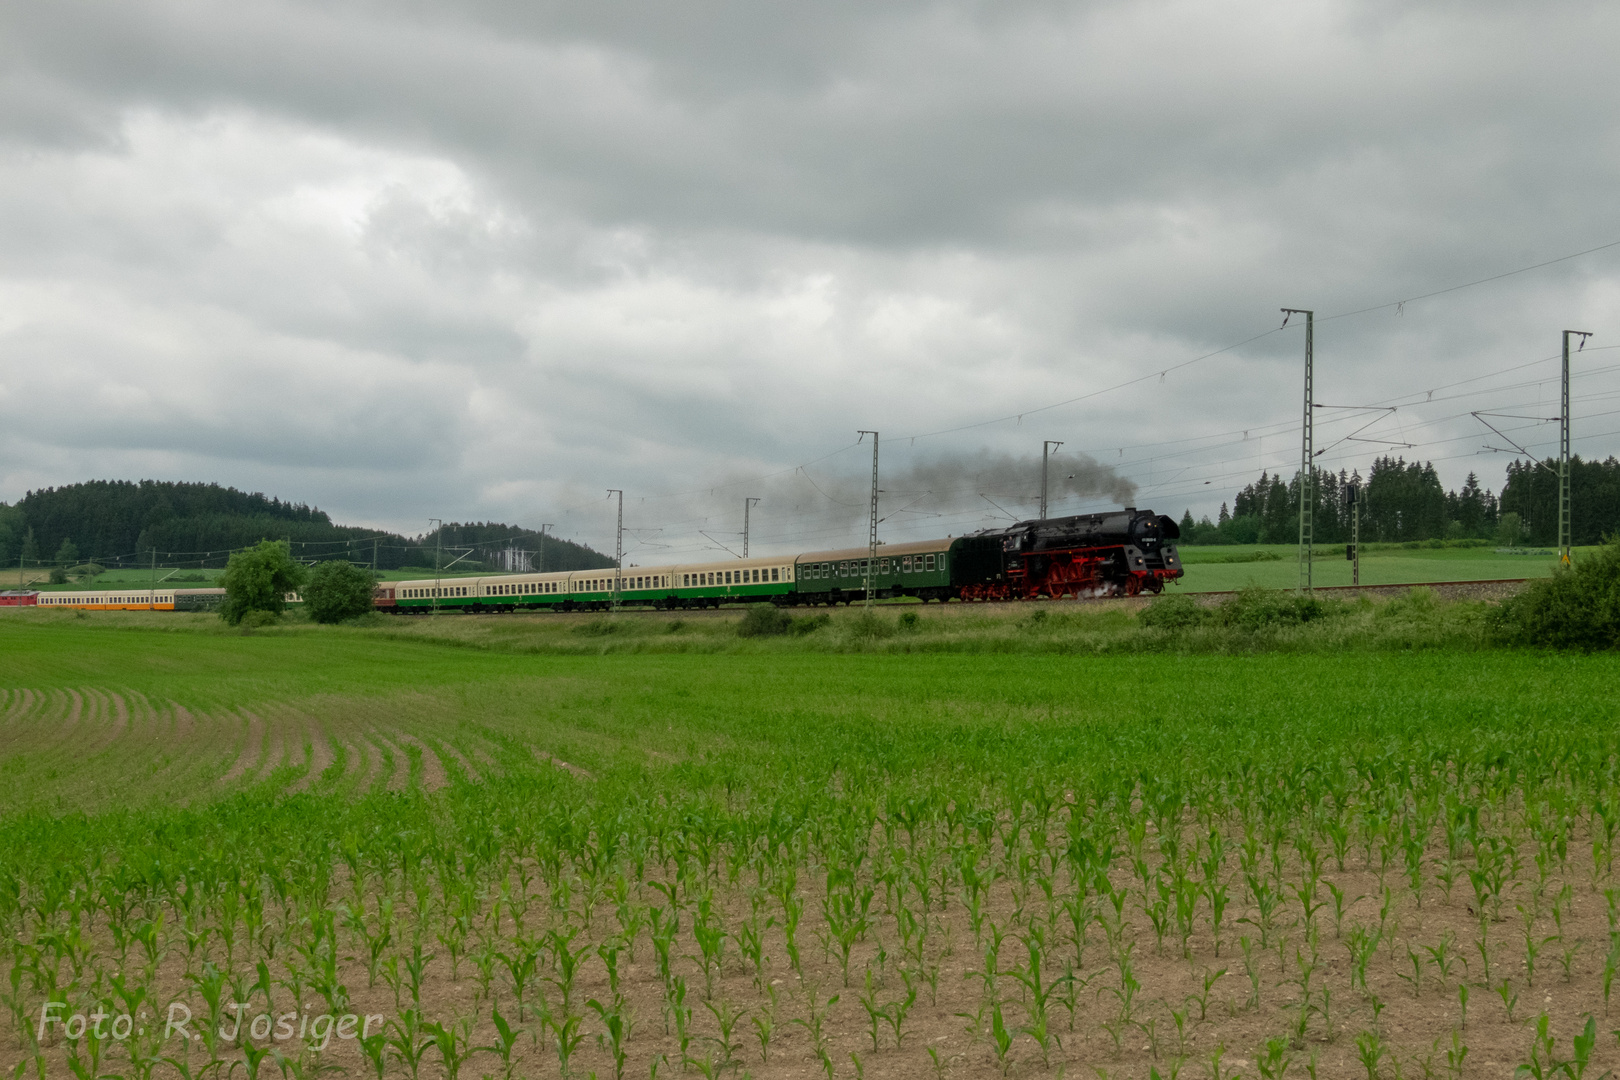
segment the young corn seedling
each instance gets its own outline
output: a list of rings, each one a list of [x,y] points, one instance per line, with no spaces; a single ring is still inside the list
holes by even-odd
[[[502,1076],[510,1080],[515,1065],[513,1054],[521,1029],[514,1028],[499,1010],[498,1006],[492,1006],[492,1023],[496,1030],[496,1042],[479,1049],[486,1053],[498,1056],[502,1063]]]
[[[1405,952],[1413,973],[1409,975],[1402,971],[1397,971],[1397,976],[1408,983],[1413,989],[1414,998],[1419,998],[1421,994],[1421,978],[1424,962],[1417,952],[1408,945]]]
[[[577,1014],[568,1013],[561,1018],[548,1018],[545,1022],[550,1031],[558,1057],[561,1076],[568,1077],[570,1063],[585,1037],[582,1027],[583,1017]]]
[[[1288,1039],[1274,1038],[1267,1041],[1264,1046],[1264,1053],[1256,1055],[1255,1065],[1264,1080],[1285,1080],[1286,1073],[1293,1059],[1289,1051],[1290,1043]]]
[[[1510,982],[1505,977],[1495,989],[1496,994],[1502,1000],[1509,1024],[1514,1022],[1513,1015],[1519,996],[1517,991],[1512,989]]]
[[[1549,1019],[1547,1013],[1543,1012],[1539,1016],[1531,1043],[1530,1062],[1519,1065],[1514,1075],[1532,1077],[1536,1080],[1548,1080],[1560,1076],[1572,1079],[1576,1077],[1575,1061],[1560,1059],[1557,1055],[1556,1042],[1549,1032]],[[1595,1024],[1592,1024],[1593,1041],[1595,1042]]]
[[[747,1014],[746,1010],[734,1007],[722,1000],[717,1006],[714,1001],[705,1001],[704,1006],[715,1019],[720,1035],[716,1042],[721,1056],[720,1065],[729,1070],[735,1062],[736,1056],[742,1049],[743,1044],[735,1035],[737,1025]]]
[[[1012,1065],[1007,1056],[1014,1038],[1006,1027],[1000,1003],[995,1002],[992,1009],[992,1023],[991,1028],[992,1044],[1004,1076]]]
[[[769,989],[769,1008],[755,1014],[750,1018],[755,1031],[755,1037],[759,1043],[763,1064],[769,1064],[770,1045],[775,1031],[777,1002],[774,986]]]
[[[446,1080],[458,1080],[460,1071],[470,1057],[481,1049],[470,1045],[471,1022],[462,1019],[447,1025],[437,1022],[423,1026],[423,1031],[429,1036],[432,1045],[439,1053],[446,1075]]]
[[[808,1018],[794,1018],[793,1023],[803,1026],[810,1037],[819,1056],[825,1058],[826,1035],[825,1026],[827,1012],[840,1000],[840,995],[834,994],[824,1002],[820,1002],[818,988],[813,985],[807,987],[809,1011]]]
[[[406,1066],[413,1080],[418,1076],[422,1062],[434,1042],[427,1034],[419,1013],[414,1009],[407,1009],[400,1012],[395,1020],[388,1023],[391,1033],[387,1039],[388,1046],[394,1051],[394,1055]]]
[[[1388,1052],[1388,1046],[1380,1035],[1372,1031],[1363,1031],[1356,1036],[1357,1059],[1366,1071],[1367,1080],[1378,1080],[1379,1065]]]
[[[1239,944],[1244,958],[1245,971],[1250,983],[1251,991],[1245,1007],[1251,1010],[1258,1007],[1260,1002],[1260,969],[1253,956],[1254,944],[1248,936],[1241,936]]]
[[[615,1080],[623,1080],[624,1070],[627,1057],[626,1045],[631,1037],[633,1025],[624,1007],[623,1000],[615,996],[610,1006],[604,1005],[595,998],[587,1000],[587,1007],[596,1012],[604,1030],[598,1037],[599,1044],[610,1051],[614,1065]]]
[[[685,1003],[687,988],[684,976],[674,976],[666,985],[665,1006],[666,1012],[674,1026],[682,1060],[685,1060],[692,1039],[690,1026],[693,1009]]]
[[[1366,897],[1359,895],[1347,902],[1346,895],[1342,889],[1332,882],[1327,882],[1327,888],[1332,899],[1335,925],[1335,939],[1342,937],[1342,927],[1344,916],[1353,905]]]

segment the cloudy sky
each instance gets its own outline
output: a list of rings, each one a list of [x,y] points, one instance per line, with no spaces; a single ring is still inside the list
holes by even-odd
[[[1575,368],[1576,451],[1620,453],[1620,246],[1397,306],[1393,304],[1620,241],[1620,98],[1614,73],[1620,10],[1614,3],[1080,3],[438,2],[57,0],[0,4],[0,497],[89,478],[210,480],[319,505],[341,521],[420,533],[430,517],[540,525],[611,551],[614,519],[604,489],[621,488],[634,560],[735,549],[749,495],[755,553],[862,540],[870,457],[857,429],[881,431],[884,534],[896,538],[954,533],[1035,511],[1042,440],[1059,440],[1051,496],[1058,512],[1134,504],[1208,514],[1262,469],[1298,468],[1303,333],[1278,308],[1315,308],[1318,400],[1333,405],[1396,404],[1394,413],[1319,412],[1320,462],[1353,468],[1388,450],[1433,461],[1453,487],[1471,470],[1498,489],[1506,460],[1472,409],[1532,418],[1493,421],[1538,454],[1554,450],[1560,330],[1596,332]]]

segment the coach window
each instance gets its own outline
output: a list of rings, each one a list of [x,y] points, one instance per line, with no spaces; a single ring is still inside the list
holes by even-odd
[[[912,573],[912,558],[908,556],[902,560],[902,573]]]
[[[930,554],[925,557],[926,561],[926,571],[932,571],[936,570],[935,561],[936,558],[934,554]]]
[[[773,567],[771,568],[770,581],[775,582],[779,580],[779,568]]]

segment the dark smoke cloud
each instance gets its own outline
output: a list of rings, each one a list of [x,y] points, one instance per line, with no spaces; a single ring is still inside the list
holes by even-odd
[[[842,456],[837,465],[821,464],[762,481],[734,481],[679,499],[627,504],[627,518],[640,545],[634,556],[643,563],[658,561],[658,551],[675,549],[691,555],[690,538],[712,551],[740,553],[743,498],[756,497],[761,501],[752,510],[752,553],[799,551],[858,546],[865,542],[870,496],[869,456],[863,459],[862,449]],[[906,460],[898,450],[891,453],[895,463],[880,468],[880,539],[895,542],[959,534],[1038,515],[1041,463],[1039,456],[987,451]],[[1056,515],[1099,511],[1136,504],[1137,484],[1084,454],[1057,453],[1049,463],[1049,514]]]

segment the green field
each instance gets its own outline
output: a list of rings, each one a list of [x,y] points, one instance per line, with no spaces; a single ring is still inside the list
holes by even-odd
[[[1413,549],[1392,545],[1366,545],[1361,562],[1360,584],[1367,585],[1411,584],[1477,580],[1518,579],[1551,575],[1557,558],[1547,554],[1497,554],[1493,547]],[[1236,545],[1179,549],[1186,574],[1173,588],[1196,592],[1225,591],[1256,585],[1265,588],[1297,588],[1300,573],[1296,545]],[[1344,557],[1342,543],[1313,560],[1313,586],[1350,586],[1352,565]],[[1225,562],[1257,554],[1276,555],[1275,561]],[[1595,549],[1575,549],[1577,557]]]
[[[877,631],[851,611],[797,636],[738,639],[735,616],[449,617],[232,633],[207,616],[0,611],[0,824],[0,918],[9,934],[7,1057],[27,1075],[310,1076],[334,1064],[358,1076],[947,1076],[1258,1076],[1290,1058],[1290,1076],[1405,1076],[1440,1075],[1466,1046],[1462,1076],[1502,1076],[1551,1052],[1567,1060],[1587,1014],[1603,1015],[1616,962],[1613,858],[1620,802],[1614,694],[1620,658],[1439,647],[1479,606],[1348,606],[1331,633],[1365,635],[1360,650],[1298,637],[1299,651],[1224,655],[1136,649],[1152,640],[1123,606],[1040,618],[933,607],[908,629],[892,608]],[[144,1033],[100,1040],[38,1025],[45,1000],[72,1015],[145,1013]],[[294,1026],[349,1013],[373,1019],[370,1042]],[[173,1001],[191,1012],[193,1040],[162,1030]],[[1607,1034],[1589,1075],[1620,1064]],[[1535,1043],[1538,1014],[1548,1015],[1552,1048]],[[270,1021],[292,1014],[285,1040]]]

